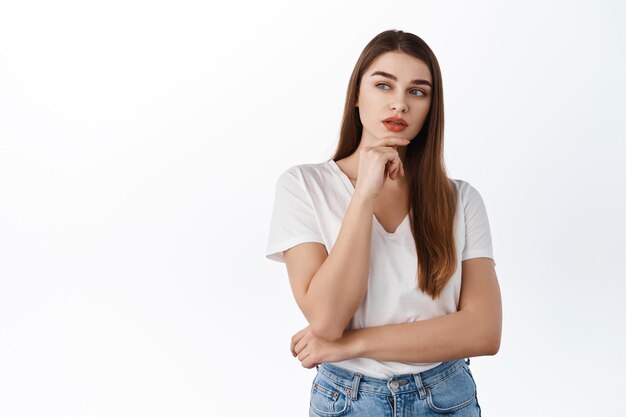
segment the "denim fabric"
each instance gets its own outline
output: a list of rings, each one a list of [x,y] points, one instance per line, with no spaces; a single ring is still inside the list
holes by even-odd
[[[480,407],[477,399],[476,384],[469,368],[470,358],[443,362],[436,367],[420,373],[399,375],[388,379],[379,379],[352,372],[330,363],[323,363],[317,366],[317,373],[312,383],[309,413],[309,417],[329,417],[348,416],[371,417],[412,417],[425,416],[480,417]]]

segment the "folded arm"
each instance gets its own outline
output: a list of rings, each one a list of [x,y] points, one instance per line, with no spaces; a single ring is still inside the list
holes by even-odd
[[[347,210],[336,241],[330,253],[319,243],[304,243],[286,250],[284,254],[291,286],[296,302],[315,333],[329,341],[335,341],[340,339],[349,323],[363,301],[368,287],[372,224],[374,209],[374,198],[364,197],[355,192]]]
[[[472,258],[462,262],[462,284],[458,311],[454,313],[432,319],[346,331],[341,341],[348,351],[349,357],[364,357],[386,361],[409,362],[437,362],[462,358],[496,354],[499,350],[501,334],[502,320],[501,295],[493,262],[491,258]]]

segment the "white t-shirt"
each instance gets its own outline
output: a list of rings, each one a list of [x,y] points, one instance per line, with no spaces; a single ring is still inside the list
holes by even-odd
[[[460,296],[462,260],[479,257],[488,257],[493,259],[491,234],[485,205],[478,191],[466,181],[454,179],[459,196],[454,226],[454,235],[457,252],[457,269],[437,300],[420,291],[417,285],[417,255],[408,215],[393,233],[387,232],[373,215],[373,221],[368,289],[363,302],[350,322],[349,329],[353,329],[430,319],[456,312]],[[285,263],[282,251],[305,242],[318,242],[324,245],[329,254],[332,250],[354,190],[354,185],[333,160],[327,162],[292,166],[280,175],[276,184],[275,200],[266,252],[267,259]],[[377,378],[389,378],[395,375],[420,372],[433,368],[441,363],[411,363],[373,360],[369,358],[355,358],[333,363],[343,368]]]

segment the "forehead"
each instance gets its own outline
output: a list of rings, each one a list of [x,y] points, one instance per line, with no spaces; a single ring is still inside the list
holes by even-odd
[[[370,74],[376,71],[383,71],[396,76],[400,82],[408,82],[414,79],[423,79],[432,82],[430,71],[426,63],[421,60],[402,52],[393,51],[384,53],[377,57],[365,71],[363,77],[370,77]]]

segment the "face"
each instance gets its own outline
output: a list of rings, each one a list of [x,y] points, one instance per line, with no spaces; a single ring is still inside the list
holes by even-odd
[[[395,51],[385,53],[377,57],[363,74],[360,86],[356,105],[359,109],[360,119],[363,126],[363,134],[360,142],[369,145],[384,137],[399,137],[411,140],[420,132],[430,108],[432,89],[432,79],[429,69],[423,61],[404,53]],[[397,123],[385,121],[389,118],[398,118]]]

